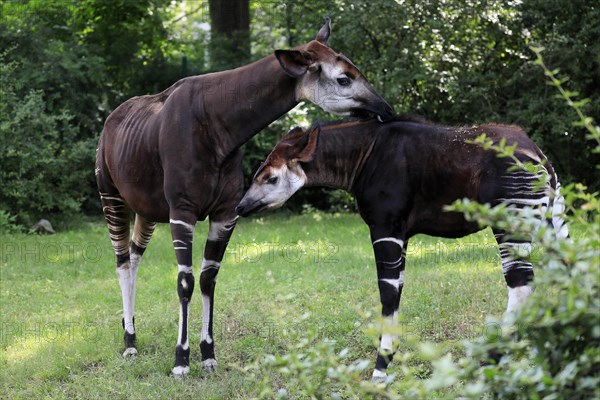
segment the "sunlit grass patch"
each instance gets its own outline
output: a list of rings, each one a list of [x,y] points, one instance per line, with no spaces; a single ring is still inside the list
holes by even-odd
[[[132,360],[122,360],[121,298],[108,234],[102,222],[51,236],[14,235],[2,239],[0,303],[1,310],[0,365],[2,370],[0,390],[10,397],[107,398],[142,398],[198,396],[205,398],[245,398],[256,396],[257,385],[242,368],[267,354],[284,354],[294,350],[305,339],[310,347],[326,341],[339,351],[347,347],[347,361],[363,358],[374,362],[380,321],[380,307],[375,264],[368,229],[357,215],[331,215],[314,213],[300,216],[272,215],[239,222],[223,261],[216,288],[214,334],[220,371],[210,377],[201,369],[199,345],[202,313],[199,289],[193,295],[190,314],[191,373],[187,381],[181,382],[170,377],[178,324],[177,270],[169,227],[159,224],[142,262],[138,277],[136,308],[139,356]],[[475,338],[485,332],[488,317],[501,317],[506,305],[506,288],[493,235],[488,230],[454,241],[418,235],[409,242],[398,330],[399,354],[414,348],[417,341],[431,341],[460,355],[462,340]],[[193,265],[198,278],[207,228],[205,223],[197,223]],[[286,387],[285,377],[271,376],[273,386]],[[425,362],[413,360],[425,377],[430,369]],[[389,372],[401,373],[400,363],[393,363]],[[373,364],[360,375],[367,379]]]

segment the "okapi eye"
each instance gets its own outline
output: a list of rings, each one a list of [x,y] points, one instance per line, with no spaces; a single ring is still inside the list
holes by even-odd
[[[277,176],[273,176],[268,179],[266,183],[269,184],[273,185],[277,183],[278,179],[278,177]]]
[[[347,78],[338,78],[337,81],[339,85],[344,86],[349,86],[351,83],[351,79]]]

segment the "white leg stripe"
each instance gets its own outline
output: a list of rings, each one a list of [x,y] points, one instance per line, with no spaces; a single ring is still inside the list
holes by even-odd
[[[205,341],[210,344],[214,340],[209,336],[208,327],[209,329],[210,307],[210,300],[209,296],[202,294],[203,313],[202,328],[201,337],[201,341]]]
[[[231,221],[223,222],[219,222],[211,221],[210,224],[207,240],[214,241],[222,240],[222,233],[227,232],[231,230],[235,227],[235,223],[239,217],[239,216]]]
[[[184,226],[186,228],[191,232],[194,232],[194,225],[192,225],[183,221],[170,219],[169,221],[171,224],[175,224]]]
[[[206,270],[213,269],[219,269],[220,267],[220,263],[216,261],[211,260],[207,260],[203,258],[202,263],[201,269],[201,273]]]
[[[173,376],[174,375],[179,377],[187,375],[189,372],[189,367],[187,366],[177,366],[172,369]]]
[[[187,274],[193,274],[193,266],[189,266],[178,264],[178,272],[183,272]]]
[[[393,349],[393,342],[398,338],[394,335],[389,333],[383,333],[380,344],[380,352],[385,353],[391,352]],[[396,310],[392,316],[384,317],[383,324],[384,329],[386,328],[390,328],[394,329],[396,326],[398,317],[398,313]]]
[[[135,283],[131,273],[131,269],[117,268],[117,273],[122,294],[123,306],[124,329],[130,334],[134,334],[133,317],[133,307],[135,292]]]
[[[189,335],[186,334],[186,341],[185,343],[181,343],[183,332],[183,312],[182,307],[180,304],[179,321],[179,330],[177,344],[183,346],[181,347],[185,350],[189,348]],[[187,314],[187,319],[189,322],[189,305],[190,303],[188,301]]]
[[[382,381],[386,379],[387,378],[387,374],[386,372],[375,369],[373,372],[373,376],[372,377],[374,381]]]
[[[395,337],[389,334],[384,334],[382,335],[381,344],[381,350],[384,352],[390,352],[392,349],[394,338]]]
[[[385,242],[387,241],[395,243],[401,247],[405,246],[404,245],[404,241],[401,240],[396,238],[390,237],[384,237],[386,238],[381,238],[376,240],[371,244],[375,245],[377,243],[381,242]]]
[[[399,287],[404,285],[404,271],[400,271],[400,274],[398,279],[379,279],[379,281],[382,281],[392,286],[397,290],[399,290]]]
[[[508,288],[508,301],[507,312],[511,312],[517,310],[528,297],[533,293],[534,289],[533,287],[527,285],[514,288]]]

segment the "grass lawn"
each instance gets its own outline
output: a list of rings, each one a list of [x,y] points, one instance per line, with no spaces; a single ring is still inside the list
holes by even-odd
[[[200,367],[201,304],[198,284],[191,306],[190,318],[191,372],[184,382],[170,377],[178,326],[177,269],[168,225],[158,226],[140,267],[136,305],[136,322],[139,356],[131,360],[122,359],[121,297],[115,272],[114,257],[104,222],[100,220],[50,236],[14,235],[0,237],[1,398],[105,398],[118,399],[179,398],[190,395],[202,398],[248,398],[257,395],[256,383],[239,368],[267,353],[282,353],[292,348],[303,336],[315,341],[332,340],[338,349],[349,348],[349,359],[365,358],[375,362],[376,350],[371,332],[380,312],[375,266],[368,230],[357,215],[328,215],[315,213],[297,216],[269,215],[256,219],[239,221],[218,276],[215,305],[215,340],[219,371],[209,376]],[[457,241],[418,236],[409,243],[404,288],[400,308],[402,332],[444,345],[479,336],[486,328],[486,317],[503,315],[507,297],[494,238],[489,229]],[[198,277],[207,222],[196,224],[195,270]],[[400,341],[400,351],[409,345]],[[284,379],[273,385],[285,386]]]

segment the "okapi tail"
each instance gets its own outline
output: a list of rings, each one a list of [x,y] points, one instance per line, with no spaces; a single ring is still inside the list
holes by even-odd
[[[550,203],[549,201],[550,214],[548,218],[548,225],[553,228],[556,234],[557,238],[569,238],[569,232],[568,227],[564,218],[565,209],[564,198],[560,192],[561,185],[560,184],[556,173],[552,166],[548,162],[546,157],[542,154],[542,155],[546,161],[546,169],[551,176],[550,183]]]
[[[551,227],[555,230],[557,238],[569,238],[569,232],[568,227],[564,219],[564,214],[565,210],[564,199],[560,192],[560,183],[557,182],[556,174],[554,174],[554,180],[556,181],[556,185],[553,191],[554,192],[550,200],[551,216],[550,215],[549,220]]]

